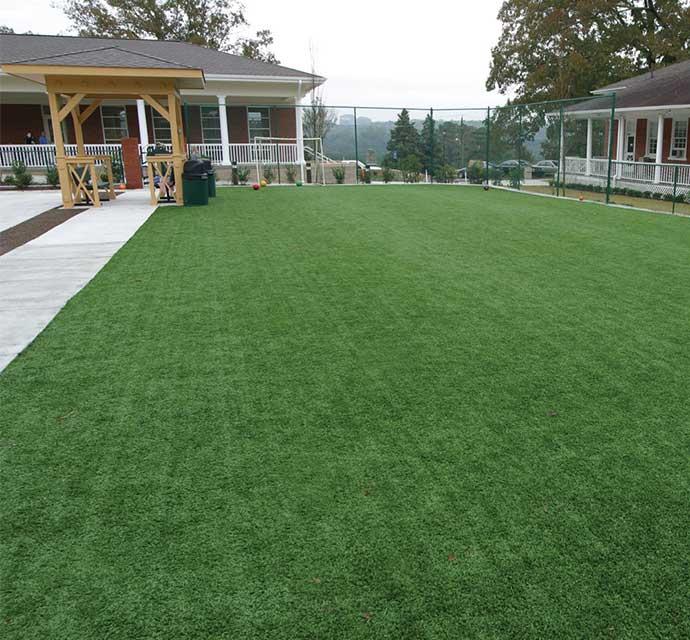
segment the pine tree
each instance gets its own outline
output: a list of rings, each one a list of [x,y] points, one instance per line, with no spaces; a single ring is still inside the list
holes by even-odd
[[[399,168],[402,160],[411,156],[419,158],[422,154],[420,137],[419,133],[410,119],[409,113],[407,109],[403,109],[398,116],[396,123],[391,132],[387,148],[388,153],[385,161],[388,167]]]
[[[423,171],[427,171],[434,178],[436,170],[443,165],[441,142],[436,124],[431,114],[424,119],[421,136],[422,166]]]

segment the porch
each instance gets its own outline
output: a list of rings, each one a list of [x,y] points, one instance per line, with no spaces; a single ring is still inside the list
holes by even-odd
[[[690,190],[690,165],[675,163],[660,163],[620,160],[611,160],[611,187],[636,189],[653,193],[669,193],[675,186],[685,191]],[[565,160],[563,176],[563,181],[584,184],[596,185],[605,187],[608,179],[609,162],[607,158],[591,158],[573,157],[567,156]]]
[[[214,165],[230,165],[234,163],[241,165],[272,164],[296,164],[300,162],[299,146],[295,143],[230,143],[226,145],[218,143],[186,143],[187,153],[209,158]],[[0,169],[9,169],[14,161],[22,161],[29,169],[43,169],[56,163],[56,148],[54,144],[25,145],[21,144],[0,144]],[[85,144],[86,153],[93,155],[107,155],[121,157],[121,144]],[[304,145],[305,159],[323,160],[320,153],[309,146]],[[77,144],[64,144],[66,156],[77,155]],[[147,146],[139,144],[140,156],[144,162]],[[172,145],[157,143],[169,151]]]

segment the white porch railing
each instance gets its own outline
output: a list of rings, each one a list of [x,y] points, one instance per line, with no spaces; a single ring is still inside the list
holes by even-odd
[[[20,161],[30,168],[44,168],[55,163],[55,145],[0,145],[0,167],[6,168],[11,166],[13,161]],[[85,144],[85,150],[88,155],[119,155],[121,151],[121,144]],[[77,155],[77,146],[73,144],[66,144],[65,149],[67,155]]]
[[[646,184],[656,184],[673,185],[677,171],[677,184],[684,187],[690,187],[690,165],[678,164],[660,164],[640,162],[614,160],[611,164],[611,175],[613,180]],[[608,160],[604,158],[591,158],[589,172],[587,170],[587,159],[577,157],[567,157],[565,165],[566,181],[568,175],[587,176],[598,178],[608,178]]]
[[[230,143],[228,153],[230,162],[249,165],[260,164],[298,164],[298,144],[290,143]],[[0,167],[9,168],[13,161],[20,161],[30,168],[44,168],[55,163],[55,145],[0,145]],[[222,164],[223,158],[222,144],[198,143],[191,143],[187,145],[189,153],[209,158],[213,164]],[[118,144],[85,144],[87,154],[92,155],[114,154],[120,156],[122,146]],[[66,154],[77,155],[77,145],[65,145]],[[147,151],[139,144],[140,154]],[[171,150],[171,145],[163,145],[166,149]]]

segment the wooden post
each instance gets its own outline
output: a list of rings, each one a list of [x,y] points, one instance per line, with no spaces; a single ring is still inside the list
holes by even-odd
[[[149,185],[150,195],[150,203],[153,205],[157,204],[157,199],[156,192],[154,184],[154,177],[153,164],[151,159],[147,159],[147,172]]]
[[[61,122],[59,115],[60,110],[57,95],[53,92],[49,91],[48,96],[53,133],[53,139],[56,149],[56,167],[58,172],[61,190],[63,206],[66,208],[70,208],[74,206],[74,201],[72,195],[71,178],[67,169],[65,158],[64,140],[62,135]]]
[[[84,139],[82,125],[80,109],[79,104],[74,106],[71,112],[75,134],[76,143],[77,145],[77,155],[84,156],[86,155],[84,143]]]
[[[98,182],[98,172],[96,168],[96,164],[95,161],[89,164],[89,168],[91,179],[92,190],[93,204],[96,208],[101,206]]]
[[[173,150],[173,168],[175,175],[175,197],[177,205],[183,205],[183,182],[182,178],[184,158],[182,148],[182,139],[178,117],[179,111],[177,97],[174,91],[168,94],[168,111],[170,118],[171,139]]]

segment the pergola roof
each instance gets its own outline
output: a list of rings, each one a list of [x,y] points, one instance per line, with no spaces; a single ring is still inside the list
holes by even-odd
[[[181,66],[189,66],[203,71],[205,75],[241,76],[260,78],[273,78],[310,80],[318,85],[324,82],[324,78],[313,74],[286,67],[215,50],[186,42],[65,36],[25,34],[0,34],[0,63],[8,63],[75,53],[107,47],[114,47],[131,53],[149,56]]]
[[[77,52],[58,54],[47,56],[15,61],[11,64],[27,64],[57,66],[81,66],[123,67],[132,68],[164,68],[168,69],[193,68],[188,65],[170,61],[146,54],[132,52],[117,46],[109,46],[90,49],[85,49]]]

